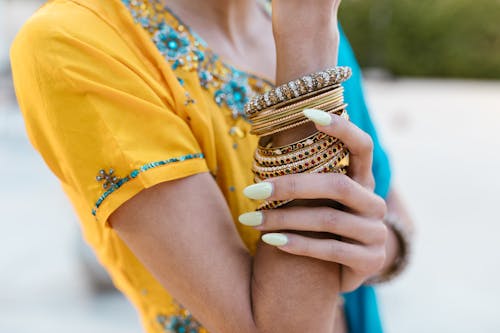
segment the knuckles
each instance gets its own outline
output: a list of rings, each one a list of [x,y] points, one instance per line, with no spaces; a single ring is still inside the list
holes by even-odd
[[[383,267],[386,260],[386,253],[385,248],[379,250],[374,254],[373,263],[373,273],[379,272]]]
[[[288,176],[283,176],[279,178],[277,189],[280,193],[280,197],[284,199],[292,199],[296,197],[297,195],[298,181],[299,183],[298,177],[301,175],[286,175]]]
[[[348,196],[351,192],[353,189],[353,185],[352,181],[348,176],[341,174],[333,174],[329,177],[330,187],[330,188],[335,189],[335,192],[337,192],[339,196]]]
[[[330,231],[334,231],[335,228],[334,228],[337,223],[338,219],[338,215],[334,209],[325,207],[321,207],[323,208],[319,208],[319,212],[318,212],[320,215],[319,222],[322,230],[326,232]]]
[[[385,246],[386,243],[388,238],[389,233],[389,229],[388,228],[384,223],[380,222],[378,222],[376,234],[375,243],[378,244]]]
[[[383,267],[386,260],[386,253],[385,248],[377,248],[371,250],[369,255],[366,259],[364,264],[360,265],[360,268],[358,269],[358,273],[363,275],[367,277],[371,276],[379,272]]]
[[[367,154],[370,153],[370,154],[373,152],[374,148],[374,143],[372,137],[368,134],[364,132],[363,133],[363,134],[360,141],[360,151]]]
[[[383,220],[385,217],[387,213],[387,206],[385,200],[379,196],[376,196],[375,202],[373,210],[373,217],[379,220]]]

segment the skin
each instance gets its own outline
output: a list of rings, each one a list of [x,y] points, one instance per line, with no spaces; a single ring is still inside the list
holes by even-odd
[[[398,200],[392,199],[395,203],[386,202],[373,193],[373,176],[371,172],[373,144],[369,136],[354,125],[338,117],[333,117],[332,125],[316,128],[342,140],[348,147],[352,156],[349,176],[335,174],[313,175],[293,175],[272,179],[273,191],[271,199],[330,199],[343,203],[348,210],[342,211],[326,207],[293,207],[269,211],[264,214],[264,223],[258,228],[264,232],[286,230],[289,242],[278,248],[260,242],[255,257],[250,255],[238,235],[225,200],[210,174],[202,174],[159,184],[140,193],[120,207],[110,218],[111,225],[135,254],[178,301],[190,310],[197,319],[211,332],[346,332],[343,317],[338,311],[339,293],[355,289],[367,279],[390,265],[397,252],[397,243],[382,221],[388,207],[398,213],[403,207]],[[336,25],[336,12],[340,1],[316,0],[313,8],[306,1],[290,0],[274,0],[272,23],[252,0],[231,1],[227,0],[174,0],[167,4],[195,30],[204,32],[203,38],[228,62],[268,77],[274,76],[277,83],[336,64],[339,37]],[[276,142],[287,143],[310,133],[311,127],[306,126],[273,138]],[[342,240],[307,237],[312,232],[324,231],[340,235]],[[312,24],[308,17],[314,17],[318,25]],[[307,41],[297,50],[300,41]],[[259,52],[244,52],[256,48]]]

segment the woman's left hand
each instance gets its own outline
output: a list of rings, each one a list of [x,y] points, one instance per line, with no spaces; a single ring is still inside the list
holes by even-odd
[[[260,217],[261,223],[255,228],[265,233],[278,232],[286,237],[287,241],[285,245],[277,246],[280,250],[290,253],[342,264],[341,283],[341,292],[348,292],[356,289],[369,278],[378,273],[384,265],[386,254],[387,228],[383,221],[386,209],[383,199],[374,194],[374,179],[371,169],[372,165],[373,145],[371,137],[349,121],[338,116],[315,110],[305,114],[314,122],[319,130],[341,140],[348,148],[350,152],[349,177],[335,174],[309,175],[313,178],[325,177],[325,183],[329,183],[338,188],[325,189],[324,198],[328,198],[328,193],[342,192],[352,198],[358,198],[354,209],[343,211],[327,207],[295,207],[264,211]],[[272,195],[266,200],[284,200],[297,197],[296,192],[304,192],[303,187],[311,186],[312,182],[293,181],[303,190],[297,191],[284,189],[280,184],[289,182],[281,180],[294,175],[265,180],[276,185]],[[340,236],[340,239],[326,238],[328,239],[313,238],[286,231],[325,232]],[[273,235],[263,237],[264,241]],[[311,191],[318,193],[317,189]],[[244,222],[244,218],[239,220]]]

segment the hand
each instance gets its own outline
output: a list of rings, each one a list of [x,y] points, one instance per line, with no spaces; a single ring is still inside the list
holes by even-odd
[[[368,278],[380,271],[385,261],[388,230],[382,221],[386,212],[385,200],[373,193],[374,179],[371,170],[372,163],[373,143],[370,136],[348,121],[340,117],[320,111],[313,111],[306,115],[313,120],[326,126],[317,125],[317,129],[343,141],[350,150],[350,162],[349,175],[335,174],[297,174],[275,178],[259,184],[253,185],[246,189],[246,195],[254,199],[282,200],[291,199],[329,199],[339,202],[348,208],[348,212],[326,207],[295,207],[243,214],[240,218],[241,223],[254,226],[264,232],[275,232],[280,230],[307,232],[325,232],[337,235],[341,239],[322,239],[307,237],[291,232],[270,233],[263,236],[263,240],[285,252],[337,263],[343,265],[341,276],[341,292],[353,291]]]

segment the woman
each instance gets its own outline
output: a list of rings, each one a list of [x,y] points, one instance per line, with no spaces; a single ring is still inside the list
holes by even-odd
[[[394,192],[390,192],[387,159],[381,149],[362,98],[359,69],[344,38],[337,29],[338,0],[315,0],[313,4],[299,0],[274,0],[272,21],[265,4],[252,0],[161,1],[115,0],[52,0],[39,10],[20,32],[11,51],[15,85],[31,141],[60,180],[81,221],[83,232],[117,285],[137,307],[147,332],[381,332],[373,291],[362,283],[391,270],[400,251],[396,230],[383,222],[386,211],[407,218]],[[242,112],[251,95],[271,89],[270,77],[278,84],[320,69],[337,65],[338,43],[342,44],[338,62],[352,66],[355,75],[345,86],[352,120],[372,136],[345,120],[319,111],[308,112],[309,124],[273,136],[273,145],[287,144],[309,135],[315,122],[318,129],[345,142],[352,154],[348,177],[340,174],[292,175],[276,178],[253,187],[251,167],[258,138],[248,134],[251,127]],[[347,210],[324,207],[290,207],[253,214],[259,199],[308,199],[327,198],[343,203]],[[319,239],[316,232],[327,232],[338,236]],[[343,306],[341,293],[355,290],[346,296]],[[268,233],[263,242],[260,233]]]

